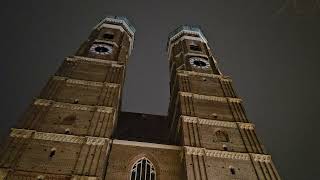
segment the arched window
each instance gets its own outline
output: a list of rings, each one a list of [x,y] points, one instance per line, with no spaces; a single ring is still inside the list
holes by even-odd
[[[218,142],[229,142],[229,138],[227,133],[223,131],[219,130],[215,132],[216,140]]]
[[[131,175],[130,180],[156,180],[156,173],[155,169],[153,165],[147,158],[143,157],[144,158],[139,159],[133,166],[131,170]]]

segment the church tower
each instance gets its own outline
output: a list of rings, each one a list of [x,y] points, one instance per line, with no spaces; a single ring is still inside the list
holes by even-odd
[[[231,79],[221,73],[209,47],[206,38],[198,27],[182,26],[169,35],[168,44],[168,52],[170,68],[170,101],[168,115],[158,115],[130,112],[121,112],[121,96],[124,83],[128,59],[133,48],[135,29],[125,17],[111,16],[104,19],[94,28],[88,39],[80,47],[74,56],[66,57],[58,71],[49,80],[39,95],[30,105],[16,127],[12,129],[7,141],[0,149],[0,180],[49,180],[211,180],[227,180],[232,179],[255,180],[279,180],[280,178],[271,159],[258,139],[253,124],[247,119],[241,100],[234,91]]]
[[[133,47],[135,29],[130,24],[127,19],[123,17],[112,16],[104,19],[94,28],[88,39],[83,43],[74,56],[66,57],[58,71],[50,79],[38,97],[31,103],[19,124],[11,131],[9,139],[4,146],[0,159],[0,179],[12,180],[19,179],[75,179],[87,180],[104,179],[110,144],[117,122],[121,100],[121,94],[125,76],[125,71],[129,56]]]
[[[183,147],[183,158],[185,171],[187,175],[187,180],[211,180],[244,179],[248,180],[261,179],[270,179],[275,180],[280,178],[271,159],[271,156],[266,153],[256,134],[254,125],[247,118],[243,107],[241,98],[238,97],[233,88],[232,81],[229,77],[222,75],[213,56],[207,41],[200,28],[191,26],[182,26],[177,29],[169,36],[168,45],[168,52],[170,68],[170,102],[168,118],[170,121],[170,135],[172,142]]]

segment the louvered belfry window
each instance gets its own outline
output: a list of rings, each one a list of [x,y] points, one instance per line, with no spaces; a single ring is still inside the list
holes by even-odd
[[[144,158],[139,159],[133,166],[131,170],[131,176],[130,180],[156,180],[156,173],[155,169],[153,165],[148,159],[144,157]]]

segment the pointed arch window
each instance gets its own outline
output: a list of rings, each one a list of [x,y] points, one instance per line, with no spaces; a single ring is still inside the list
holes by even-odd
[[[156,173],[155,169],[153,165],[147,158],[143,157],[144,158],[139,159],[133,166],[131,170],[131,175],[130,180],[156,180]]]

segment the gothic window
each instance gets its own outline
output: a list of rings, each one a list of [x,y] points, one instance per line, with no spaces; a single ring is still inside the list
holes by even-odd
[[[144,158],[139,159],[133,166],[131,170],[131,175],[130,180],[156,180],[156,173],[155,169],[153,165],[147,158],[143,157]]]
[[[216,140],[218,142],[229,142],[229,137],[227,133],[223,131],[219,130],[215,132]]]

